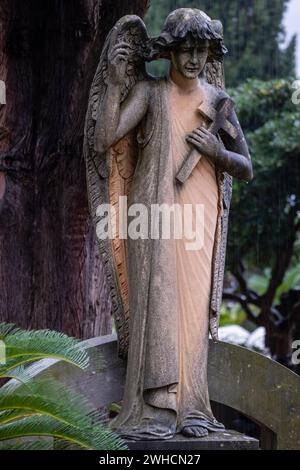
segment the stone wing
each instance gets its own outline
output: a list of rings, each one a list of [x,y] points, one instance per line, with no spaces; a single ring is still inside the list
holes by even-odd
[[[99,104],[106,91],[107,85],[107,65],[109,49],[118,42],[123,41],[130,43],[135,51],[128,65],[127,77],[121,94],[123,102],[132,88],[138,81],[146,78],[145,59],[147,52],[148,36],[146,28],[141,18],[133,15],[128,15],[119,20],[109,34],[106,40],[94,78],[90,92],[85,124],[84,143],[84,154],[86,166],[87,187],[90,211],[96,231],[110,294],[112,306],[112,311],[118,336],[119,354],[122,358],[127,356],[129,337],[129,317],[126,240],[121,238],[119,232],[119,198],[129,194],[137,157],[136,135],[134,131],[121,140],[103,156],[94,151],[94,137],[96,120],[98,115]],[[99,214],[99,207],[103,204],[110,204],[113,209],[110,216],[111,225],[114,235],[114,239],[103,239],[97,232],[97,226],[101,218]]]
[[[226,253],[229,213],[232,190],[232,177],[228,174],[218,172],[217,177],[220,190],[220,196],[223,207],[222,215],[218,218],[216,234],[216,239],[214,249],[213,262],[212,289],[210,305],[210,331],[213,339],[217,340],[221,305],[222,301],[224,274]],[[217,60],[207,63],[205,72],[207,81],[214,86],[223,90],[225,86],[224,68],[223,61]],[[223,28],[221,22],[213,20],[214,26],[219,34],[223,37]]]

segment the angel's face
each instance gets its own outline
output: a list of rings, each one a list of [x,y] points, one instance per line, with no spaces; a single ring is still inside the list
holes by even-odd
[[[207,40],[200,41],[195,39],[191,37],[187,37],[178,47],[171,52],[171,58],[172,66],[187,79],[194,79],[198,77],[202,72],[207,61],[208,55],[209,44]]]

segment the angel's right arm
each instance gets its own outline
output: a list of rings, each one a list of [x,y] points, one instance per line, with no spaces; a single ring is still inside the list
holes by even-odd
[[[117,84],[112,83],[108,85],[106,92],[99,109],[95,130],[95,142],[94,147],[96,152],[101,153],[105,153],[108,149],[114,145],[138,125],[146,114],[148,108],[149,96],[149,88],[146,81],[140,81],[132,89],[125,101],[121,105],[121,86]]]

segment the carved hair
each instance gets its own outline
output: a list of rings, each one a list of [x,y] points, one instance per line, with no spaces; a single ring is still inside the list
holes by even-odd
[[[151,48],[151,60],[161,58],[170,58],[170,51],[184,41],[189,35],[196,39],[209,41],[209,54],[208,61],[216,60],[221,61],[227,50],[223,42],[223,30],[221,22],[216,20],[211,20],[209,16],[199,9],[182,8],[174,11],[167,17],[162,32],[157,38],[152,41]]]

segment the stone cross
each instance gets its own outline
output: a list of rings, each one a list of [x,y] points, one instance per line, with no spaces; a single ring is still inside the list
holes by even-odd
[[[231,138],[235,139],[237,136],[237,130],[231,123],[228,118],[233,108],[233,101],[227,97],[220,100],[215,108],[202,102],[198,109],[199,113],[208,121],[211,122],[208,129],[212,134],[216,135],[221,130],[228,134]],[[201,154],[196,149],[192,149],[183,163],[176,176],[176,181],[182,184],[186,181],[201,158]]]

